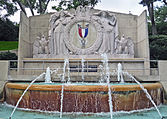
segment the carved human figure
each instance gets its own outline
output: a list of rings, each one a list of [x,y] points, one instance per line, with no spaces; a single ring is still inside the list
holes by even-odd
[[[44,35],[42,35],[41,39],[39,41],[39,48],[38,53],[41,54],[49,54],[48,43],[49,43],[48,39],[47,41]]]
[[[49,22],[49,31],[48,35],[49,43],[49,50],[51,54],[54,54],[55,50],[54,36],[54,25],[57,19],[58,19],[58,14],[57,16],[58,13],[57,12],[52,15],[51,16]]]
[[[73,17],[74,16],[68,13],[64,13],[66,12],[62,11],[58,13],[60,14],[59,15],[57,19],[54,23],[52,21],[52,31],[50,31],[51,41],[52,41],[54,45],[54,49],[51,50],[54,50],[54,54],[58,55],[61,54],[68,54],[68,50],[66,46],[65,47],[64,38],[64,29],[67,23],[69,23],[69,22]],[[53,34],[55,35],[52,35]]]
[[[115,43],[115,50],[116,54],[133,54],[133,48],[129,48],[134,46],[130,46],[134,44],[133,43],[130,39],[125,38],[124,34],[123,34],[120,40],[116,40]]]
[[[76,10],[76,14],[74,14],[78,17],[90,17],[91,12],[90,7],[83,6],[85,7],[81,6],[78,6]]]
[[[101,24],[102,30],[103,39],[102,39],[103,41],[100,48],[99,49],[99,53],[112,53],[113,47],[114,36],[114,32],[116,32],[118,31],[114,31],[114,27],[117,27],[115,26],[116,24],[116,20],[115,16],[110,14],[110,13],[103,11],[99,12],[101,13],[95,14],[93,14],[97,16],[98,17],[93,17],[93,19],[94,19]]]
[[[36,39],[33,44],[33,57],[38,57],[39,51],[39,43],[40,37],[38,37],[40,36],[36,37]]]

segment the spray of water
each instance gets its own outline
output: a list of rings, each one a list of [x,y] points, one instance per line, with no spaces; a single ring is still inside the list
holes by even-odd
[[[82,68],[81,66],[82,72],[82,82],[84,82],[84,62],[85,62],[84,58],[82,58],[81,63]]]
[[[41,78],[46,74],[44,73],[41,74],[30,83],[21,96],[17,102],[17,103],[12,112],[9,118],[10,119],[11,119],[15,111],[23,97],[27,91],[35,81]]]
[[[145,93],[147,97],[151,102],[154,106],[158,113],[161,119],[163,118],[160,112],[152,98],[148,92],[147,89],[145,89],[143,85],[138,81],[130,74],[128,72],[124,72],[122,73],[128,76],[136,82],[144,92]]]
[[[60,111],[60,118],[62,118],[63,109],[63,105],[64,91],[64,84],[62,84],[61,97],[61,98],[60,102],[61,100],[60,104],[61,102]],[[64,61],[63,73],[62,80],[60,81],[64,82],[65,80],[65,75],[66,71],[65,73],[66,69],[66,65],[69,65],[69,61],[70,60],[66,59]],[[69,79],[68,78],[68,80],[69,80]]]
[[[67,67],[68,75],[67,73],[68,77],[68,81],[66,82],[70,83],[70,79],[71,81],[70,76],[70,69],[69,60],[67,58]]]
[[[46,71],[45,78],[45,83],[52,83],[51,78],[51,71],[49,67],[48,67]]]
[[[61,101],[60,114],[60,118],[62,118],[63,108],[63,104],[64,92],[64,85],[62,84],[61,97]]]
[[[65,80],[65,78],[66,66],[69,61],[70,60],[66,59],[64,61],[63,73],[62,78],[62,82],[66,81]]]
[[[104,66],[106,70],[106,77],[105,75],[106,78],[108,89],[109,100],[110,114],[110,118],[112,119],[113,117],[113,111],[112,98],[111,93],[110,82],[109,78],[110,80],[110,75],[108,63],[108,59],[107,54],[102,54],[101,57],[102,55],[103,59],[102,61]]]
[[[120,83],[124,83],[123,74],[122,67],[121,63],[118,63],[117,76],[117,78]]]
[[[100,78],[99,83],[103,83],[104,81],[104,67],[101,65],[99,65],[100,74]]]

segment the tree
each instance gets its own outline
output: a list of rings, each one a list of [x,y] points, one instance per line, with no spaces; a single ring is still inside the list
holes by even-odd
[[[153,35],[155,36],[151,36],[149,37],[150,51],[150,59],[153,60],[167,60],[167,52],[166,54],[167,50],[167,35]]]
[[[165,0],[158,0],[161,1],[166,5],[167,5],[167,1]]]
[[[46,13],[46,10],[48,5],[50,1],[55,1],[53,0],[1,0],[0,3],[0,8],[1,8],[0,10],[4,9],[7,10],[8,15],[13,15],[18,9],[22,9],[21,10],[26,16],[27,14],[27,12],[25,8],[29,8],[33,17],[35,14],[34,15],[34,10],[38,10],[36,11],[40,14],[42,14]],[[19,8],[16,7],[19,6]]]
[[[18,40],[18,35],[19,29],[18,24],[15,24],[8,19],[6,18],[0,18],[0,41],[14,41]]]
[[[8,13],[3,16],[7,17],[6,16],[14,15],[14,13],[18,10],[16,6],[9,0],[0,0],[0,11],[6,10],[7,12]],[[1,17],[1,13],[0,15]]]
[[[159,34],[167,35],[167,6],[165,5],[158,7],[155,9],[155,21],[156,23],[158,35]]]
[[[18,4],[21,10],[26,14],[27,14],[25,8],[29,8],[33,16],[34,16],[34,10],[38,10],[36,11],[40,14],[44,14],[46,11],[48,5],[50,1],[54,1],[52,0],[11,0],[15,3]]]
[[[4,9],[6,10],[8,14],[6,16],[12,15],[19,9],[26,15],[27,15],[26,7],[27,8],[29,8],[33,17],[35,14],[34,15],[34,10],[36,10],[39,14],[43,14],[46,13],[48,4],[50,3],[48,2],[54,1],[58,1],[56,0],[1,0],[0,3],[0,11]],[[85,6],[87,5],[92,7],[92,8],[101,0],[62,0],[60,1],[58,6],[54,6],[53,9],[58,10],[58,11],[64,9],[64,8],[67,9],[75,8],[79,6],[80,5]],[[19,5],[19,8],[18,7]]]
[[[151,22],[152,27],[151,25],[152,32],[152,35],[156,35],[157,33],[156,24],[155,26],[154,12],[154,4],[153,3],[157,0],[143,0],[138,4],[142,4],[143,6],[147,6],[148,11],[149,13],[149,15]]]
[[[54,9],[58,11],[62,10],[63,9],[68,10],[74,8],[75,10],[78,6],[82,5],[80,6],[90,6],[92,8],[99,2],[101,1],[99,0],[62,0],[59,4],[58,6],[51,7]]]

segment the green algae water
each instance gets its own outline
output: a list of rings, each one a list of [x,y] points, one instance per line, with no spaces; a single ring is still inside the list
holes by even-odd
[[[160,119],[160,118],[157,112],[154,108],[150,109],[130,112],[115,112],[113,116],[113,119]],[[25,110],[17,109],[12,118],[13,119],[59,119],[60,117],[60,113],[58,112],[38,112],[29,110]],[[66,114],[68,113],[63,113],[62,119],[110,119],[110,114],[108,113],[90,114],[76,113],[72,113]],[[11,106],[9,106],[3,103],[0,103],[0,119],[9,119],[9,117],[13,109],[13,107]],[[167,105],[162,105],[158,107],[162,115],[163,116],[167,116]]]

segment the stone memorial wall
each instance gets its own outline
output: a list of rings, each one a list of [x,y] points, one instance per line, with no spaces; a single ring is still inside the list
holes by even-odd
[[[119,35],[117,18],[114,13],[112,13],[105,11],[100,11],[94,12],[88,7],[82,7],[80,6],[72,13],[65,11],[56,12],[50,16],[48,32],[48,35],[46,36],[43,34],[38,35],[35,40],[33,44],[33,58],[60,58],[64,57],[64,55],[72,57],[72,58],[77,57],[84,55],[85,57],[89,57],[90,54],[92,58],[93,57],[97,57],[105,53],[110,57],[113,58],[134,58],[134,43],[131,37],[123,35],[122,33],[122,36]]]

